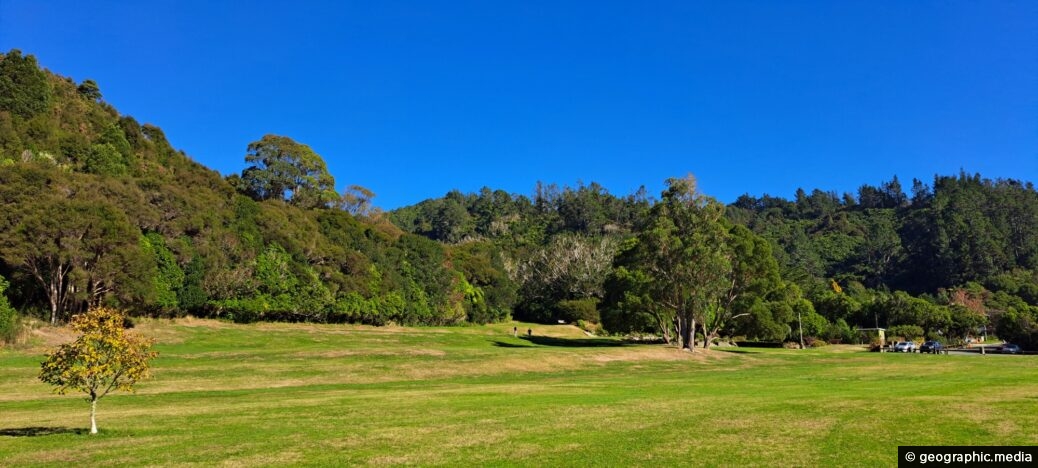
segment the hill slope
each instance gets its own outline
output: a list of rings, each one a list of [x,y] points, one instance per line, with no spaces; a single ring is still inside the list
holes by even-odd
[[[34,58],[14,50],[0,57],[0,201],[0,273],[12,281],[9,295],[21,309],[39,309],[54,322],[95,303],[115,303],[138,313],[174,315],[186,314],[229,317],[242,321],[271,319],[441,324],[499,319],[507,315],[508,304],[472,298],[497,296],[484,294],[480,286],[494,286],[492,278],[474,286],[451,264],[449,250],[440,244],[402,231],[377,216],[358,218],[336,207],[302,208],[285,199],[250,196],[237,175],[225,179],[173,148],[159,128],[120,114],[103,100],[99,86],[88,79],[79,84],[39,68]]]

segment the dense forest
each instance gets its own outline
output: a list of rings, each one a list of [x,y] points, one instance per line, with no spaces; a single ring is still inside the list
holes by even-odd
[[[862,185],[855,194],[798,190],[793,199],[745,195],[727,206],[699,192],[692,176],[670,179],[664,193],[615,196],[596,183],[567,187],[539,183],[529,196],[485,188],[477,193],[448,192],[445,196],[385,213],[372,206],[372,192],[355,184],[339,194],[320,154],[286,136],[267,135],[244,145],[242,173],[224,177],[173,148],[159,128],[120,114],[104,101],[100,87],[92,80],[76,82],[41,69],[33,57],[14,50],[0,56],[0,331],[10,330],[22,314],[58,323],[93,305],[113,305],[140,315],[217,317],[243,322],[262,320],[449,325],[517,319],[544,323],[571,322],[595,333],[648,334],[688,347],[724,338],[773,341],[795,340],[801,332],[808,343],[859,339],[856,328],[884,327],[897,337],[955,340],[988,332],[1032,348],[1038,344],[1038,193],[1029,181],[987,179],[968,173],[912,181],[907,193],[896,176],[878,186]]]
[[[500,283],[492,253],[475,249],[457,249],[398,229],[369,207],[371,193],[354,186],[341,196],[333,191],[335,182],[318,154],[289,138],[268,135],[244,147],[243,173],[225,178],[172,147],[159,127],[140,123],[104,102],[100,88],[91,79],[78,83],[40,69],[34,58],[13,50],[0,59],[0,219],[0,273],[11,283],[6,293],[14,307],[52,322],[63,322],[76,312],[100,303],[125,307],[134,313],[164,316],[192,314],[244,321],[267,320],[420,324],[449,324],[501,320],[508,315],[510,291]],[[469,276],[480,280],[479,288],[465,279]]]

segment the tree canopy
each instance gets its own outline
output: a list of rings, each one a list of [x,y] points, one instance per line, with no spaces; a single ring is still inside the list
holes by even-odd
[[[732,261],[726,250],[728,233],[723,220],[724,206],[699,192],[694,178],[690,176],[682,179],[670,179],[660,201],[650,211],[645,223],[617,260],[616,284],[628,286],[632,290],[615,297],[622,300],[613,306],[623,308],[624,299],[637,302],[636,311],[648,311],[655,316],[655,323],[662,328],[674,327],[679,344],[682,348],[694,350],[697,327],[709,327],[706,322],[722,313],[722,296],[732,273]],[[663,336],[670,336],[666,330],[661,329]]]
[[[284,200],[294,205],[304,208],[312,208],[325,206],[336,201],[338,197],[334,185],[334,178],[329,174],[324,160],[307,145],[296,142],[288,137],[273,135],[266,135],[259,140],[249,144],[245,160],[250,166],[243,170],[241,177],[244,190],[258,200]]]

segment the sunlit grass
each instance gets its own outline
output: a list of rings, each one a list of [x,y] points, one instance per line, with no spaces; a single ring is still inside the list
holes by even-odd
[[[533,326],[533,338],[512,337],[513,325],[526,332],[526,323],[457,328],[400,328],[291,324],[235,325],[208,321],[144,321],[136,329],[159,340],[153,379],[140,385],[136,395],[112,394],[99,403],[99,436],[85,435],[88,407],[81,397],[51,395],[47,386],[35,380],[42,348],[0,352],[0,459],[3,465],[244,465],[249,466],[391,464],[452,465],[831,465],[889,466],[896,463],[897,445],[1038,444],[1038,360],[1032,357],[1002,357],[872,354],[845,347],[809,350],[760,349],[689,354],[659,345],[638,345],[587,337],[576,328]]]

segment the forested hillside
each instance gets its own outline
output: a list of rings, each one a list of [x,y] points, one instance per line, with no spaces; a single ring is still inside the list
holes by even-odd
[[[796,330],[800,311],[805,337],[852,340],[854,327],[893,327],[897,336],[959,338],[987,331],[1018,342],[1033,343],[1038,302],[1038,193],[1029,181],[984,179],[980,175],[963,173],[956,176],[936,176],[930,185],[916,179],[907,195],[896,177],[877,186],[862,185],[856,194],[798,190],[794,199],[745,195],[723,209],[727,244],[763,241],[748,258],[766,251],[776,262],[777,278],[763,265],[755,275],[773,283],[740,294],[728,319],[719,333],[756,339],[789,339]],[[573,188],[539,184],[531,198],[484,190],[476,194],[448,193],[445,197],[394,211],[390,216],[403,229],[446,242],[490,243],[513,261],[520,295],[514,315],[520,318],[539,321],[600,319],[614,331],[659,330],[674,317],[637,312],[616,272],[628,256],[630,240],[651,229],[658,215],[651,214],[660,201],[641,193],[618,198],[594,183]],[[742,233],[735,226],[746,227],[753,235]]]
[[[89,306],[108,302],[139,314],[170,315],[194,314],[246,321],[266,319],[372,323],[441,324],[504,319],[510,306],[508,288],[498,292],[495,274],[481,272],[494,262],[487,252],[453,248],[400,230],[367,208],[371,194],[356,186],[339,196],[319,154],[287,137],[267,136],[243,145],[243,174],[224,178],[172,147],[159,127],[140,123],[104,102],[99,85],[88,79],[79,84],[39,68],[35,58],[13,51],[0,57],[0,273],[11,282],[7,294],[16,307],[56,323]],[[468,283],[461,271],[482,275],[480,287]]]
[[[100,85],[88,79],[78,83],[39,68],[34,58],[13,50],[0,58],[0,273],[10,284],[5,294],[20,311],[58,323],[92,305],[109,304],[140,314],[171,316],[190,314],[245,321],[264,320],[421,324],[483,323],[514,318],[545,323],[574,322],[594,332],[655,334],[688,347],[724,336],[766,341],[798,339],[801,326],[807,341],[858,339],[855,327],[890,327],[895,336],[959,339],[987,331],[1028,346],[1038,344],[1038,195],[1031,182],[987,179],[968,173],[913,182],[907,195],[896,177],[878,186],[863,185],[854,195],[799,190],[793,199],[745,195],[727,207],[699,192],[692,177],[671,179],[664,193],[617,196],[594,183],[570,188],[538,183],[529,196],[485,188],[478,193],[449,192],[443,197],[385,213],[371,207],[372,192],[356,185],[339,194],[320,154],[286,136],[268,135],[243,143],[243,171],[225,178],[173,148],[159,127],[140,123],[104,102]]]

